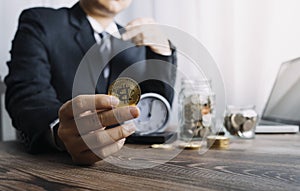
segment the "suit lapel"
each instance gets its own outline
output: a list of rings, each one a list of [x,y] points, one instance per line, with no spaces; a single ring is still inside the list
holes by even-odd
[[[91,46],[93,46],[96,42],[93,35],[93,31],[89,30],[90,28],[90,27],[89,23],[82,25],[82,27],[77,33],[75,36],[75,39],[76,41],[79,45],[84,54],[89,50]]]
[[[82,60],[83,64],[78,63],[79,70],[81,75],[77,81],[80,85],[81,89],[76,95],[89,93],[90,94],[95,93],[95,89],[97,81],[97,79],[93,73],[97,72],[99,68],[93,68],[95,64],[95,60],[99,60],[94,56],[99,56],[99,54],[96,54],[98,50],[97,46],[93,46],[96,42],[94,38],[94,33],[92,28],[87,20],[85,12],[80,8],[79,2],[71,8],[70,13],[70,22],[71,26],[75,28],[76,32],[73,38],[80,48],[83,56],[88,53],[89,55]],[[82,81],[84,83],[81,85]]]
[[[84,12],[81,8],[79,4],[80,3],[76,3],[71,9],[70,18],[70,23],[78,30],[74,37],[76,42],[77,42],[84,54],[88,51],[90,47],[94,45],[96,42],[93,35],[94,34],[93,30],[88,21]]]

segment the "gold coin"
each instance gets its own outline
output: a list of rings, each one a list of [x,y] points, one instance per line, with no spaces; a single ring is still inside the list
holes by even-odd
[[[171,149],[174,147],[170,144],[153,144],[152,143],[151,148],[158,149]]]
[[[229,139],[228,137],[220,136],[208,136],[207,139],[207,146],[208,148],[217,149],[228,149],[229,147]]]
[[[108,92],[109,95],[111,95],[115,96],[120,100],[119,105],[120,106],[136,105],[139,102],[141,94],[141,90],[137,82],[130,78],[126,77],[119,77],[121,78],[117,78],[110,86]]]
[[[196,150],[201,148],[201,144],[197,142],[190,142],[188,143],[182,143],[178,145],[180,147],[178,148],[187,149],[191,149]]]

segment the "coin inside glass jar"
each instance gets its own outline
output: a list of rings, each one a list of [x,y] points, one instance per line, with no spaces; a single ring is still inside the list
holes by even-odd
[[[115,96],[120,100],[119,105],[120,106],[136,105],[139,102],[141,94],[141,90],[140,87],[136,81],[130,78],[126,77],[119,77],[121,78],[117,78],[109,87],[108,94],[109,95]]]

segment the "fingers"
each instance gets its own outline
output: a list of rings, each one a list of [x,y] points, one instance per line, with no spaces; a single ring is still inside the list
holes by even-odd
[[[165,43],[168,42],[166,38],[164,36],[163,39],[161,33],[157,31],[156,27],[144,26],[136,26],[138,27],[131,28],[125,33],[122,35],[122,39],[125,40],[130,40],[135,44],[138,46],[162,46],[169,47],[169,45]]]
[[[125,121],[127,121],[138,117],[140,112],[139,111],[138,107],[134,106],[125,106],[127,107],[122,107],[111,110],[104,111],[100,112],[93,112],[87,115],[79,117],[74,120],[65,121],[66,126],[73,126],[77,132],[77,134],[79,134],[83,135],[88,133],[92,131],[98,130],[103,128],[109,126],[122,123]]]
[[[96,149],[112,144],[116,142],[129,136],[134,133],[136,129],[134,124],[132,123],[127,123],[129,124],[125,124],[110,129],[104,130],[105,129],[98,130],[80,137],[74,138],[71,148],[75,148],[74,152],[79,152],[79,153],[87,151],[87,150]]]
[[[139,115],[139,111],[138,107],[134,106],[129,106],[127,107],[122,107],[107,111],[100,113],[100,121],[104,126],[108,126],[121,123],[125,121],[133,119],[138,117]]]
[[[87,111],[93,111],[97,110],[110,109],[117,106],[119,104],[119,100],[116,97],[107,95],[80,95],[70,101],[66,102],[60,109],[59,111],[59,115],[60,121],[62,120],[69,119],[74,117],[78,117],[81,114]]]
[[[122,34],[122,39],[125,40],[123,41],[130,40],[134,37],[141,33],[142,33],[142,27],[140,26],[136,26],[134,27],[126,27],[126,32]]]
[[[129,123],[111,129],[105,130],[99,130],[81,137],[73,137],[66,145],[68,151],[72,157],[73,161],[77,163],[84,164],[91,164],[112,154],[120,150],[124,144],[125,138],[135,132],[135,126],[133,123]]]
[[[152,19],[146,19],[142,18],[133,21],[129,23],[126,27],[126,32],[122,34],[122,39],[126,41],[126,40],[130,40],[135,44],[138,46],[146,46],[150,47],[152,51],[158,54],[166,56],[170,56],[172,53],[168,39]]]
[[[119,141],[109,145],[108,146],[92,150],[87,150],[89,151],[84,152],[79,156],[78,157],[74,157],[72,156],[73,161],[76,163],[80,164],[89,165],[93,164],[98,161],[107,157],[117,152],[123,147],[125,140],[126,139],[123,139]]]
[[[127,40],[129,40],[135,37],[141,33],[145,33],[146,32],[149,25],[151,24],[155,24],[155,21],[153,19],[149,18],[138,18],[128,23],[126,27],[126,32],[122,35],[122,39],[126,41]]]
[[[83,164],[91,164],[99,160],[99,157],[102,158],[106,157],[118,151],[123,146],[124,142],[119,141],[130,135],[135,131],[135,127],[131,124],[122,125],[112,129],[104,130],[106,126],[109,126],[122,123],[125,121],[130,120],[139,116],[139,110],[136,106],[116,107],[119,103],[118,99],[112,96],[104,95],[85,95],[83,96],[79,96],[70,101],[66,102],[59,111],[60,125],[58,129],[58,136],[61,140],[75,162]],[[93,150],[97,155],[92,152]]]
[[[147,46],[155,44],[153,43],[155,42],[151,42],[151,38],[148,34],[148,36],[143,33],[140,33],[138,34],[131,39],[132,42],[138,46]]]
[[[148,24],[155,24],[156,22],[151,18],[139,18],[135,19],[129,22],[126,27],[130,27],[139,25]]]
[[[82,136],[82,141],[86,142],[86,147],[81,148],[81,150],[96,149],[100,147],[103,147],[114,143],[129,136],[133,133],[134,133],[136,129],[134,124],[132,123],[127,123],[129,124],[124,124],[117,127],[105,130],[98,130],[92,133],[88,134]]]
[[[96,149],[91,150],[98,156],[103,159],[104,158],[105,158],[119,151],[123,146],[125,142],[125,139],[123,139],[119,141],[112,144],[106,146],[102,148]]]

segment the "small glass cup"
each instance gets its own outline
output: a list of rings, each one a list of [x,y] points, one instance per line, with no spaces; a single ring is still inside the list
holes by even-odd
[[[234,137],[247,139],[251,139],[255,138],[255,131],[258,119],[258,115],[256,111],[255,110],[255,105],[240,106],[228,105],[226,108],[225,114],[224,115],[224,119],[223,123],[225,131],[225,136],[231,137],[234,138]]]

